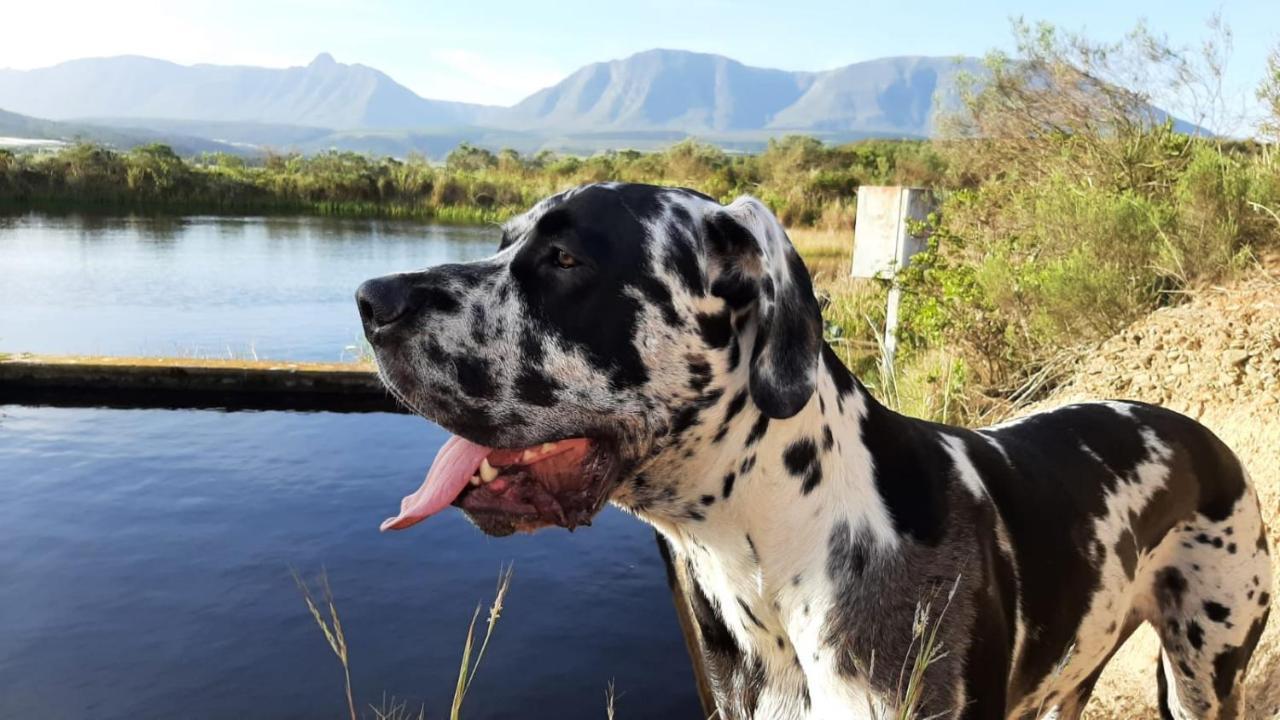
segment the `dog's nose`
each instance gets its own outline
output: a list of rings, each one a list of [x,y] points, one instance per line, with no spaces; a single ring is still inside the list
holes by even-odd
[[[391,275],[368,280],[360,285],[356,293],[356,299],[359,311],[366,330],[370,331],[385,327],[393,323],[411,309],[411,284],[401,275]]]

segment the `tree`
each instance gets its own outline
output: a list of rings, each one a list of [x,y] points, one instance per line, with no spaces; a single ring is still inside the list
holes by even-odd
[[[1276,143],[1280,143],[1280,45],[1276,45],[1269,54],[1264,78],[1257,92],[1258,99],[1263,102],[1265,115],[1261,122],[1259,129],[1262,136]]]
[[[498,159],[491,151],[464,142],[446,156],[446,168],[452,171],[469,172],[476,172],[497,167]]]

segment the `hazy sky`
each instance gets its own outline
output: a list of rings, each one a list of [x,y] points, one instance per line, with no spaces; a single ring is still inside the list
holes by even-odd
[[[750,64],[794,70],[820,70],[887,55],[977,55],[1009,44],[1009,17],[1041,19],[1103,39],[1118,39],[1140,19],[1178,45],[1197,45],[1206,35],[1205,21],[1217,11],[1234,32],[1234,48],[1227,75],[1237,107],[1258,83],[1267,51],[1280,41],[1280,0],[1069,0],[870,1],[836,0],[666,0],[622,2],[599,0],[450,0],[169,0],[161,3],[138,0],[6,0],[0,7],[0,25],[7,26],[0,44],[0,67],[34,68],[78,57],[139,54],[177,61],[282,66],[305,64],[320,51],[329,51],[340,61],[374,65],[425,97],[508,104],[554,82],[581,65],[660,46],[719,53]]]

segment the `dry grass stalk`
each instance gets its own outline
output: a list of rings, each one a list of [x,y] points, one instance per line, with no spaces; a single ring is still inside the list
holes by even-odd
[[[506,593],[509,588],[513,566],[508,565],[506,569],[500,571],[495,597],[489,609],[486,631],[475,659],[472,663],[471,655],[474,644],[474,630],[482,607],[479,603],[474,612],[468,629],[450,714],[451,720],[458,720],[463,702],[483,658],[494,629],[502,611]]]
[[[351,720],[358,720],[353,695],[350,673],[348,649],[340,619],[334,603],[326,572],[322,571],[319,579],[322,605],[327,609],[327,617],[320,609],[319,605],[314,599],[310,589],[297,572],[293,570],[292,575],[316,624],[321,630],[331,649],[338,658],[343,669],[345,690],[348,709]]]

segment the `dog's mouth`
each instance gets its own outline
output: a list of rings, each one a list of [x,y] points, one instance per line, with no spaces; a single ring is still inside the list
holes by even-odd
[[[570,529],[588,524],[604,503],[615,476],[617,463],[607,441],[582,437],[567,438],[522,448],[497,449],[486,447],[454,435],[441,447],[420,489],[402,500],[399,514],[382,522],[381,531],[405,529],[453,505],[461,508],[484,533],[498,536],[555,525]]]

